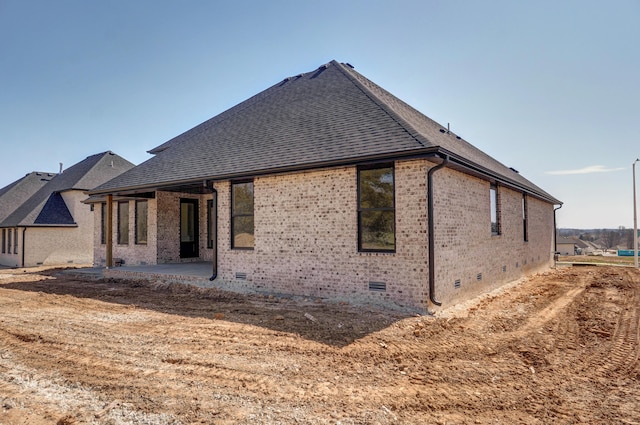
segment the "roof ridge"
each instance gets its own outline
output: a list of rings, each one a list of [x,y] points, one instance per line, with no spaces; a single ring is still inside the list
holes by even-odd
[[[388,115],[414,139],[423,147],[428,147],[429,141],[411,124],[397,113],[391,107],[372,91],[351,74],[351,72],[357,73],[360,77],[365,79],[371,84],[376,86],[381,90],[385,91],[384,89],[365,77],[355,71],[348,70],[341,64],[334,60],[329,63],[334,65],[357,87],[368,97],[382,110]],[[392,94],[388,92],[387,93],[391,96],[406,105],[410,106]]]

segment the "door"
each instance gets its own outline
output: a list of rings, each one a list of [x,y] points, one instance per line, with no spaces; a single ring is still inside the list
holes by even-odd
[[[199,232],[198,225],[198,200],[194,199],[183,199],[180,200],[180,258],[191,258],[199,256],[199,240],[198,236]]]

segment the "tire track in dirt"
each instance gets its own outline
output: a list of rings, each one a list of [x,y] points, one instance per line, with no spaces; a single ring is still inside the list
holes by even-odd
[[[611,347],[609,351],[609,356],[598,365],[597,373],[602,376],[614,373],[620,375],[624,375],[630,373],[637,375],[640,370],[639,366],[640,342],[640,291],[639,282],[634,282],[630,271],[624,272],[624,281],[629,289],[624,295],[624,302],[619,319],[611,336]]]

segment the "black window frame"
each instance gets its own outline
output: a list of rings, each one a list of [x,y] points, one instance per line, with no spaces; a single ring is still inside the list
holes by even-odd
[[[107,217],[106,210],[107,204],[105,203],[101,203],[100,213],[101,215],[101,223],[100,236],[101,244],[104,245],[106,244],[107,222],[106,221]]]
[[[207,246],[208,250],[213,248],[213,237],[215,232],[213,230],[214,223],[212,211],[214,203],[212,198],[206,201],[207,219],[206,225],[207,227]]]
[[[357,166],[357,220],[358,232],[357,239],[358,252],[368,252],[391,253],[395,253],[397,249],[396,203],[395,176],[395,164],[387,162],[385,163],[374,164],[363,166]],[[376,207],[362,207],[362,196],[361,177],[362,173],[367,171],[387,169],[391,169],[392,183],[392,206]],[[384,248],[369,248],[363,247],[363,213],[374,212],[374,211],[389,212],[393,213],[393,248],[386,249]]]
[[[148,242],[148,200],[136,200],[135,202],[134,235],[134,243],[137,245],[146,245]],[[140,205],[145,204],[144,219],[144,224],[145,225],[141,226],[141,222],[142,215],[139,213]],[[140,233],[144,229],[144,237],[142,241]]]
[[[500,203],[499,186],[495,183],[490,183],[490,212],[491,236],[497,236],[501,235]],[[495,212],[495,221],[494,223],[493,216]]]
[[[528,239],[529,234],[528,229],[528,214],[529,216],[528,207],[528,197],[526,193],[522,193],[522,203],[523,225],[523,240],[524,242],[528,242],[529,238]]]
[[[129,231],[130,227],[129,216],[129,201],[118,201],[117,208],[118,223],[117,242],[118,245],[129,245]],[[124,231],[122,223],[123,213],[121,210],[121,206],[123,206],[126,205],[126,231],[122,232]]]
[[[230,196],[231,200],[230,204],[231,212],[230,211],[231,223],[230,233],[231,239],[231,249],[246,250],[254,250],[255,248],[255,188],[253,179],[244,180],[232,181],[230,189],[231,193]],[[236,243],[235,227],[236,220],[244,217],[251,217],[252,221],[252,234],[254,238],[252,246],[237,246]],[[251,213],[239,212],[235,211],[234,187],[247,184],[251,184]]]

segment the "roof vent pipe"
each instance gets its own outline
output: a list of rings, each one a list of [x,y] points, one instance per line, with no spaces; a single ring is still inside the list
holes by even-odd
[[[59,164],[59,174],[62,174],[63,172],[63,164],[61,161]]]

